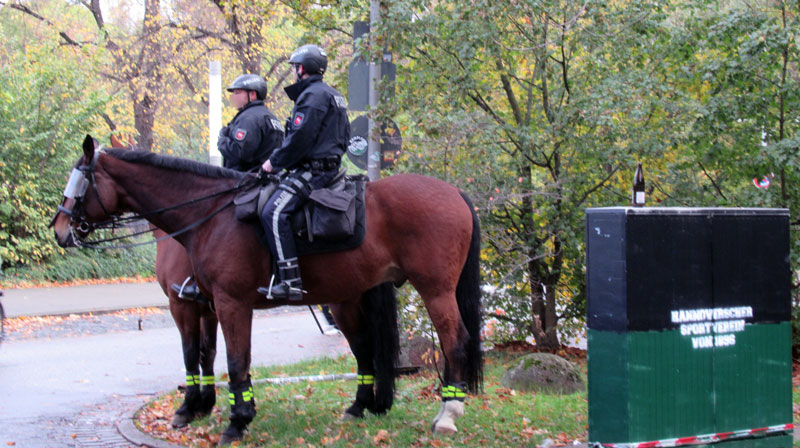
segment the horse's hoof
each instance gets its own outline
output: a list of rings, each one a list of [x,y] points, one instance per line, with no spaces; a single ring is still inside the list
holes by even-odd
[[[246,429],[241,430],[231,425],[224,431],[216,445],[219,446],[227,446],[235,442],[241,441],[246,433]]]
[[[435,423],[433,427],[433,433],[447,435],[453,434],[457,433],[457,429],[451,419],[449,422],[440,420],[440,421]]]
[[[341,415],[341,416],[339,420],[343,422],[356,421],[361,419],[362,418],[347,412],[346,412]]]
[[[441,404],[440,412],[434,420],[432,427],[432,432],[439,434],[453,434],[457,432],[457,429],[455,425],[455,419],[463,415],[464,413],[464,403],[460,401],[450,400]]]
[[[171,426],[174,428],[182,428],[188,425],[193,419],[192,415],[180,414],[175,414],[171,422]]]

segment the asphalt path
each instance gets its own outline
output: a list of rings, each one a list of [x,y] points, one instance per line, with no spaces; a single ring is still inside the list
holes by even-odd
[[[8,341],[0,345],[0,444],[27,447],[79,446],[129,446],[114,430],[114,422],[128,411],[142,404],[157,394],[181,385],[185,378],[179,334],[176,327],[168,327],[69,337],[41,338]],[[295,311],[271,314],[254,319],[252,365],[286,364],[305,359],[350,352],[343,337],[321,335],[306,307]],[[119,296],[111,284],[100,287],[54,288],[60,297],[72,295],[86,296],[96,292],[95,302],[106,303],[109,296]],[[227,371],[223,337],[220,330],[215,370],[218,374]],[[81,311],[72,307],[68,312],[55,306],[48,309],[47,314],[61,314]],[[136,292],[142,286],[116,285],[117,289]],[[9,296],[22,297],[11,290],[3,299],[4,306]],[[10,308],[19,310],[19,300]],[[88,302],[88,309],[96,306]]]

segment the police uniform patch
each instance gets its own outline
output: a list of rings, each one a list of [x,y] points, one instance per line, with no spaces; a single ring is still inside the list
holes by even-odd
[[[294,117],[293,120],[293,124],[295,127],[299,127],[303,122],[304,118],[304,114],[300,112],[297,112]]]
[[[280,122],[276,119],[269,119],[271,125],[275,130],[283,132],[283,129]]]
[[[343,96],[336,95],[334,98],[336,105],[340,108],[346,108],[347,106],[346,102]]]
[[[247,130],[241,128],[237,128],[234,134],[234,138],[238,141],[240,141],[244,140],[247,134]]]

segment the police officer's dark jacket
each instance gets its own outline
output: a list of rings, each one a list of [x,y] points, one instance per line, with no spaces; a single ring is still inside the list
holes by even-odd
[[[341,157],[346,150],[350,137],[350,126],[347,114],[345,99],[334,89],[323,82],[321,75],[315,74],[285,88],[286,93],[295,103],[292,114],[286,124],[286,136],[281,147],[270,156],[270,163],[277,169],[291,169],[309,161],[326,159],[333,156]]]
[[[259,166],[268,158],[276,148],[280,147],[284,133],[281,124],[265,106],[263,100],[255,100],[250,102],[242,108],[228,125],[221,130],[218,141],[218,148],[224,159],[224,167],[242,171],[246,171]]]

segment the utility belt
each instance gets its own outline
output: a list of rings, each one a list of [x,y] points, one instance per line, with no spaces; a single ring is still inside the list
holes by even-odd
[[[341,156],[330,156],[325,158],[319,159],[306,160],[302,162],[298,165],[301,169],[316,171],[321,171],[338,170],[341,164]]]

